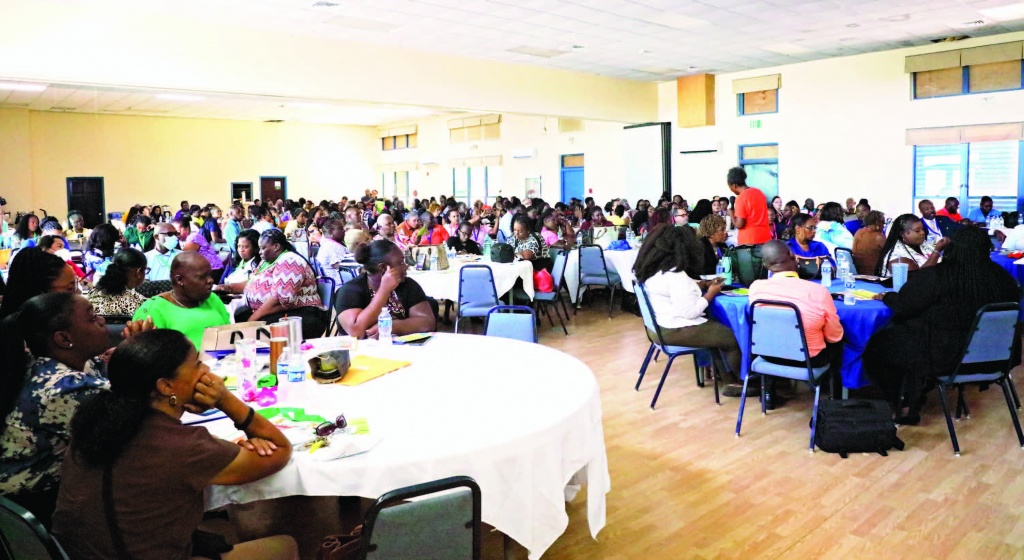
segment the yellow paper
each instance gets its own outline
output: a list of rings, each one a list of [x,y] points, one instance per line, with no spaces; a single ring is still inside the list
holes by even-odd
[[[410,364],[410,362],[380,358],[369,356],[361,355],[353,358],[350,367],[338,383],[349,386],[354,386],[387,374],[402,368]]]

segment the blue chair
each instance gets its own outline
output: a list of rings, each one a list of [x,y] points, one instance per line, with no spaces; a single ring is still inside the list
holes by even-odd
[[[508,236],[500,229],[498,229],[498,231],[496,235],[496,239],[497,243],[507,243]]]
[[[835,263],[837,268],[842,266],[845,262],[851,273],[858,274],[851,250],[843,247],[835,247]]]
[[[515,339],[527,342],[536,343],[538,339],[536,324],[536,317],[532,309],[526,306],[503,306],[494,306],[489,312],[487,316],[486,335]]]
[[[988,304],[979,310],[968,334],[966,346],[958,365],[950,374],[936,378],[941,403],[955,455],[960,456],[960,449],[946,399],[946,390],[954,387],[958,389],[957,418],[961,418],[961,412],[969,414],[964,396],[963,385],[996,383],[1002,388],[1020,445],[1024,449],[1024,438],[1011,391],[1009,378],[1010,360],[1016,324],[1021,307],[1017,302]],[[961,368],[966,365],[974,365],[974,369],[982,369],[984,373],[961,373]]]
[[[0,558],[6,558],[30,560],[68,560],[68,556],[54,537],[52,537],[33,514],[19,505],[4,497],[0,497],[0,552]]]
[[[385,559],[414,559],[480,560],[481,556],[481,489],[471,477],[457,476],[395,490],[382,495],[365,515],[361,536],[361,549],[356,557],[365,560]]]
[[[617,273],[608,269],[601,246],[596,245],[582,245],[579,249],[579,282],[575,301],[580,302],[580,295],[583,289],[588,286],[604,286],[610,289],[609,306],[609,319],[612,315],[612,308],[616,285],[621,286],[621,279]]]
[[[564,279],[564,273],[567,265],[568,257],[564,250],[555,255],[551,273],[553,278],[554,291],[550,292],[536,292],[534,295],[534,304],[537,309],[544,312],[552,326],[554,326],[550,312],[552,307],[556,316],[557,316],[565,334],[568,335],[566,326],[556,304],[560,304],[565,314],[565,320],[569,321],[569,313],[561,296],[562,286]]]
[[[225,266],[222,274],[220,280],[219,278],[219,283],[223,284],[226,283],[227,278],[232,274],[236,267],[234,266],[233,261],[229,260]]]
[[[330,334],[333,322],[333,316],[334,308],[333,303],[335,291],[335,283],[333,279],[325,276],[317,277],[317,288],[321,301],[321,306],[325,314],[325,323],[326,325],[325,334]]]
[[[471,265],[464,265],[459,272],[459,284],[458,309],[455,323],[454,332],[458,333],[460,319],[464,317],[486,317],[491,309],[499,304],[492,271],[488,265]]]
[[[752,375],[762,375],[761,390],[762,415],[767,414],[765,394],[766,389],[765,376],[779,377],[808,383],[815,390],[809,449],[813,453],[821,380],[831,366],[812,367],[800,312],[795,304],[788,302],[765,300],[752,301],[748,311],[749,337],[748,360],[748,375],[744,380],[735,435],[739,437],[742,423],[749,380]],[[765,357],[801,362],[800,366],[782,365],[767,361]]]
[[[666,344],[660,327],[657,322],[655,313],[644,285],[634,280],[633,284],[644,325],[651,343],[641,368],[635,390],[638,391],[655,350],[669,357],[666,366],[651,404],[652,411],[659,397],[672,363],[676,357],[687,355],[693,356],[698,385],[703,387],[703,382],[700,375],[700,367],[698,363],[698,353],[709,351],[718,351],[722,357],[722,363],[726,363],[724,356],[719,350],[696,347],[672,346]],[[714,378],[715,403],[720,405],[718,379]]]

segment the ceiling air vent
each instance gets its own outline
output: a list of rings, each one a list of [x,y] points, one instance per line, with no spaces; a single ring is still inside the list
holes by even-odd
[[[969,36],[963,35],[953,36],[935,39],[931,39],[931,43],[946,43],[955,42],[963,40],[970,38]]]
[[[979,19],[977,20],[965,21],[958,24],[957,27],[963,28],[980,27],[984,26],[989,23],[984,20]]]
[[[268,123],[282,123],[285,121],[281,119],[272,119],[270,120],[266,120],[263,122]]]
[[[334,8],[340,5],[337,3],[322,0],[314,3],[311,7],[314,8]]]

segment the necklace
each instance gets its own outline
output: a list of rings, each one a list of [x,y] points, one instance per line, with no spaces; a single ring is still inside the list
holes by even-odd
[[[195,305],[189,306],[184,304],[179,300],[175,296],[173,290],[169,292],[170,297],[180,306],[180,307],[189,309],[197,307],[199,307]]]

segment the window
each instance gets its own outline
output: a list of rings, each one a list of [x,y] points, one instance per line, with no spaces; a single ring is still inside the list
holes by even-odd
[[[778,194],[779,189],[778,172],[778,144],[740,145],[739,152],[739,164],[747,173],[747,184],[757,188],[763,192],[769,202]]]
[[[915,99],[921,99],[964,94],[964,69],[960,67],[914,73]]]
[[[411,134],[407,134],[392,136],[387,136],[382,138],[382,151],[388,151],[402,149],[413,148],[417,147],[417,136],[416,132]]]
[[[480,166],[461,167],[453,169],[453,183],[452,194],[457,201],[464,202],[470,207],[478,200],[484,201],[488,205],[492,204],[501,191],[502,168],[498,165],[484,165]]]
[[[998,211],[1016,211],[1019,200],[1023,199],[1020,168],[1022,143],[1018,141],[980,142],[955,144],[916,146],[914,157],[914,209],[922,199],[930,199],[940,209],[947,197],[960,198],[962,216],[979,205],[981,196],[991,196]]]
[[[1019,55],[1007,55],[1003,54],[994,61],[988,58],[964,54],[963,58],[955,57],[935,63],[939,68],[925,66],[926,70],[913,71],[913,99],[919,99],[1014,90],[1020,90],[1024,84],[1024,62]],[[1016,56],[1016,59],[1006,60],[1006,56]],[[978,60],[974,63],[968,63],[972,60]]]
[[[414,184],[418,178],[416,173],[408,171],[387,171],[382,173],[381,195],[386,198],[390,198],[396,196],[407,203],[410,202],[410,193],[417,189]]]
[[[778,90],[763,90],[738,94],[739,115],[750,115],[774,113],[778,112]]]

